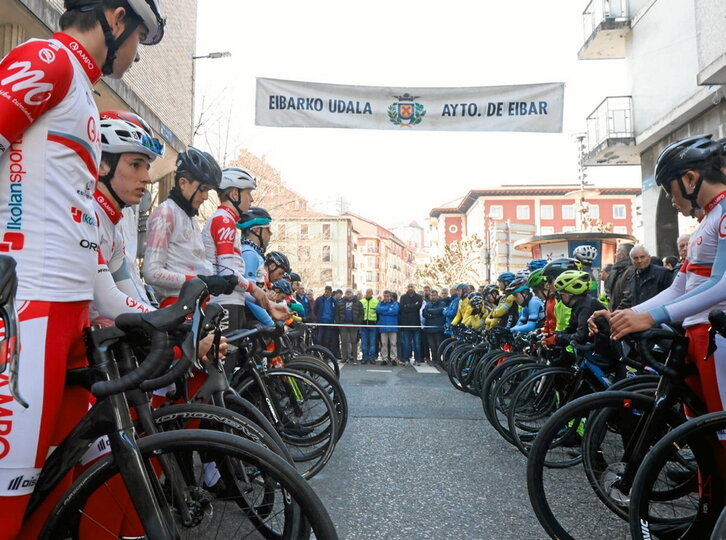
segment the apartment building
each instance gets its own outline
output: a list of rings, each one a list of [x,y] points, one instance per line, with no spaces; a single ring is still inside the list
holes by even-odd
[[[585,166],[640,165],[643,185],[643,219],[645,242],[654,252],[672,253],[678,233],[678,220],[674,209],[654,182],[655,162],[659,153],[667,144],[686,136],[709,133],[720,139],[726,136],[726,33],[724,27],[726,4],[723,0],[591,0],[585,4],[583,15],[583,40],[578,55],[581,60],[625,59],[626,71],[623,75],[630,81],[631,91],[628,96],[605,95],[593,97],[593,111],[587,118],[587,150],[584,162]]]

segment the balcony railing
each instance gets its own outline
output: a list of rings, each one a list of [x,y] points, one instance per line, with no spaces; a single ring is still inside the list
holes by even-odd
[[[624,164],[639,164],[639,155],[635,149],[635,138],[633,125],[632,96],[614,96],[605,98],[587,118],[587,134],[588,148],[585,161],[587,165]]]
[[[623,58],[625,54],[625,37],[630,25],[627,0],[590,0],[582,15],[583,23],[584,44],[578,54],[579,59]]]

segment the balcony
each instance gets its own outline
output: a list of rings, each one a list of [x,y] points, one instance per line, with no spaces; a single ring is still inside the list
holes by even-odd
[[[586,60],[625,58],[626,49],[626,38],[630,30],[630,20],[628,14],[628,0],[590,0],[583,14],[583,26],[585,42],[578,53],[578,59]]]
[[[606,97],[587,118],[587,149],[583,158],[583,165],[587,166],[606,165],[640,165],[640,155],[635,145],[632,116],[632,98],[628,96]]]

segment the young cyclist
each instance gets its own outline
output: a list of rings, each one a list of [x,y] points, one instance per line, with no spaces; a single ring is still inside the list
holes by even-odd
[[[265,283],[264,266],[264,255],[272,235],[270,224],[272,220],[271,216],[265,209],[258,207],[250,207],[247,212],[241,215],[237,225],[242,232],[242,256],[245,268],[245,277],[249,280],[253,281],[260,287],[264,287]]]
[[[595,298],[599,296],[597,289],[597,282],[593,274],[592,266],[598,255],[598,250],[593,246],[585,244],[576,247],[573,251],[573,258],[581,263],[583,271],[587,272],[591,279],[591,290],[589,294]]]
[[[534,295],[527,284],[527,279],[520,278],[513,281],[507,290],[512,294],[517,305],[521,306],[521,312],[518,320],[516,324],[509,329],[514,333],[523,333],[530,332],[536,329],[544,318],[544,304],[541,299]]]
[[[495,327],[504,327],[509,328],[515,324],[519,316],[519,310],[513,295],[506,292],[509,286],[515,278],[514,274],[510,272],[504,272],[498,276],[497,280],[500,291],[503,293],[499,299],[499,303],[488,317],[486,323],[487,329]]]
[[[155,289],[161,308],[173,304],[176,300],[184,282],[195,277],[203,278],[208,284],[211,295],[232,292],[237,282],[236,276],[216,276],[211,263],[207,260],[202,235],[196,220],[198,209],[208,197],[208,192],[219,187],[222,173],[212,155],[189,146],[186,151],[178,155],[176,163],[175,185],[169,194],[169,198],[155,208],[148,220],[148,234],[144,262],[144,278]]]
[[[88,324],[88,310],[98,279],[98,231],[92,204],[101,153],[98,111],[93,99],[93,85],[104,75],[119,79],[138,57],[138,43],[152,45],[162,40],[164,23],[156,0],[64,0],[65,10],[60,19],[61,31],[48,39],[34,39],[17,46],[0,63],[0,179],[0,251],[16,258],[19,282],[18,293],[21,334],[34,338],[24,340],[20,358],[19,391],[30,405],[26,410],[7,398],[7,376],[0,375],[0,392],[8,426],[14,429],[3,435],[8,450],[0,455],[0,538],[16,538],[31,491],[50,447],[59,443],[88,408],[87,392],[80,388],[64,388],[65,370],[86,365],[82,328]],[[35,514],[23,531],[27,537],[36,537],[57,495],[69,485],[66,478],[49,498],[49,504]],[[20,476],[24,482],[9,484]],[[30,75],[36,78],[28,85]]]
[[[554,284],[557,277],[566,270],[582,270],[581,263],[573,259],[565,258],[558,258],[547,264],[542,270],[542,275],[546,280],[544,287],[547,298],[545,302],[545,322],[543,328],[543,334],[546,336],[558,331],[564,330],[569,324],[571,309],[564,304],[557,296]]]
[[[699,377],[689,377],[686,381],[692,389],[704,399],[708,412],[723,411],[726,398],[720,391],[726,384],[726,359],[723,352],[726,347],[719,347],[715,355],[708,355],[708,313],[715,309],[726,310],[726,190],[726,154],[721,143],[711,140],[711,134],[685,138],[666,146],[658,156],[655,173],[656,184],[663,188],[675,208],[685,216],[698,216],[701,210],[705,213],[690,238],[687,256],[671,286],[654,297],[630,309],[616,311],[610,317],[613,339],[619,339],[631,333],[641,331],[661,323],[682,322],[689,340],[688,360],[696,365]],[[609,317],[605,311],[597,311],[592,318]]]
[[[468,297],[468,313],[462,322],[466,326],[474,329],[478,329],[485,325],[486,318],[489,312],[485,305],[483,295],[478,292],[471,292]]]

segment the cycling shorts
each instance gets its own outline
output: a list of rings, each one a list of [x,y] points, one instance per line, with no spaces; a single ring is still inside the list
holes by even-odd
[[[706,412],[718,412],[726,409],[726,339],[717,334],[716,339],[717,349],[713,355],[707,357],[710,325],[706,324],[697,324],[686,328],[686,334],[689,339],[688,360],[696,365],[698,372],[698,377],[690,377],[686,379],[686,383],[704,402],[706,406]]]

